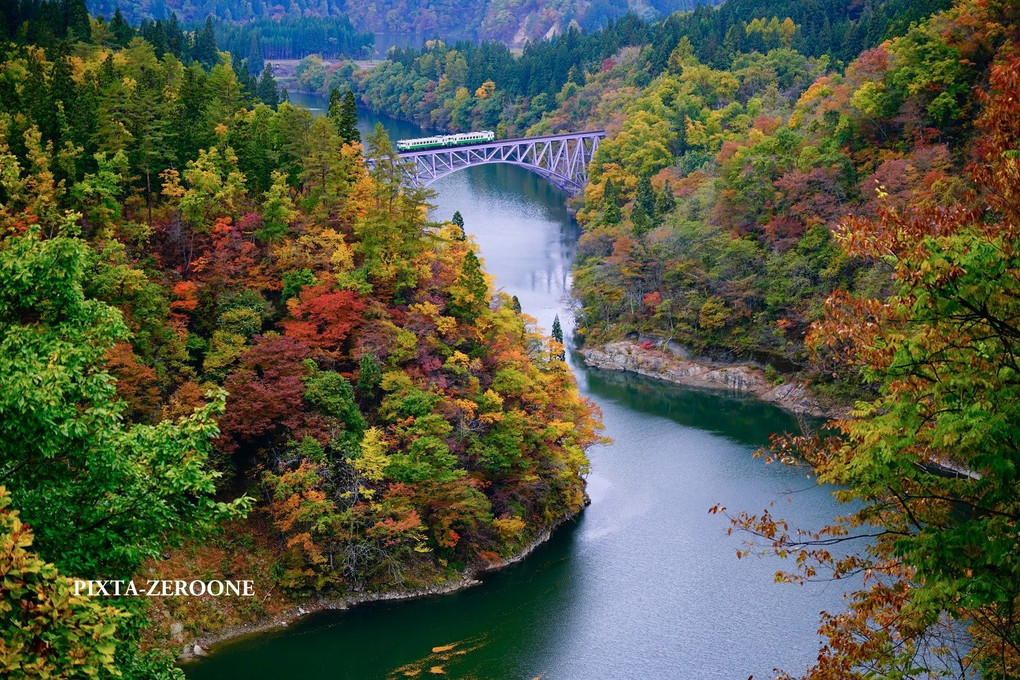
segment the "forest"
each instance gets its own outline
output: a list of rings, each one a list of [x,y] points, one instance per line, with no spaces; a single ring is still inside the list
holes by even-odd
[[[242,24],[255,20],[287,21],[308,18],[350,20],[358,31],[397,33],[409,33],[430,37],[437,34],[479,38],[518,45],[565,31],[571,26],[588,29],[599,29],[609,21],[633,13],[640,13],[647,19],[661,18],[674,12],[691,10],[701,4],[703,0],[576,0],[488,0],[481,2],[466,0],[387,0],[369,3],[350,0],[295,0],[288,4],[259,1],[233,3],[220,0],[90,0],[87,7],[92,13],[110,18],[119,9],[134,25],[145,19],[166,19],[175,13],[183,22],[203,22],[207,17]]]
[[[597,407],[579,394],[559,332],[544,338],[510,295],[496,292],[461,218],[428,220],[429,192],[402,186],[400,161],[381,127],[359,145],[355,104],[444,131],[494,129],[500,137],[605,128],[584,194],[573,202],[581,232],[573,276],[578,346],[633,338],[649,351],[679,345],[708,360],[753,362],[771,382],[803,384],[836,414],[826,427],[776,437],[760,454],[769,464],[812,465],[819,483],[832,484],[844,512],[823,528],[790,526],[779,509],[714,508],[748,543],[736,556],[771,555],[791,560],[775,579],[799,584],[838,578],[855,584],[843,610],[821,613],[818,659],[802,676],[814,680],[931,677],[1006,679],[1020,675],[1018,528],[1020,276],[1020,10],[1008,0],[805,2],[733,0],[658,19],[606,11],[602,29],[571,28],[512,53],[506,43],[430,40],[420,49],[398,49],[369,71],[308,56],[296,69],[300,86],[332,95],[329,115],[317,118],[282,99],[259,50],[219,50],[211,10],[181,12],[193,31],[161,5],[91,17],[82,0],[7,1],[0,59],[0,520],[0,674],[12,677],[178,677],[166,642],[170,620],[187,621],[181,640],[268,615],[313,595],[392,591],[449,583],[511,557],[585,506],[586,449],[603,440]],[[74,596],[70,578],[123,578],[151,569],[174,579],[217,571],[253,575],[274,597],[258,604],[107,602]],[[312,17],[350,15],[358,31],[373,22],[328,2]]]
[[[169,636],[150,627],[162,615],[132,597],[109,603],[74,595],[70,578],[127,578],[150,569],[194,577],[229,553],[239,573],[259,572],[261,590],[295,598],[317,593],[404,589],[454,581],[467,570],[498,563],[585,506],[586,448],[600,439],[597,411],[578,395],[558,342],[541,336],[513,299],[496,293],[462,224],[426,220],[427,193],[403,190],[398,160],[381,127],[365,142],[374,167],[367,168],[352,121],[353,101],[320,119],[289,104],[267,105],[243,88],[225,52],[210,69],[194,58],[187,63],[136,34],[123,46],[106,41],[107,25],[93,17],[89,41],[52,11],[41,12],[39,34],[69,37],[44,47],[8,40],[0,60],[0,497],[0,675],[7,677],[177,677],[166,647]],[[189,636],[224,623],[224,612],[190,611]],[[237,615],[246,621],[266,614],[264,600]],[[181,548],[194,562],[167,558]]]
[[[299,59],[312,53],[325,58],[371,56],[374,44],[374,35],[355,31],[346,16],[333,18],[301,17],[278,20],[258,19],[239,24],[227,22],[216,22],[213,27],[218,48],[231,53],[235,59],[245,59],[252,65],[252,72],[261,73],[264,59]]]
[[[923,3],[888,0],[859,7],[842,2],[757,2],[753,0],[732,0],[715,9],[704,4],[691,12],[675,14],[656,24],[630,14],[593,33],[573,29],[551,39],[528,43],[519,58],[511,59],[509,49],[499,42],[431,42],[424,50],[394,50],[383,64],[373,70],[359,73],[352,80],[364,100],[373,109],[429,127],[458,131],[503,126],[512,135],[522,135],[544,116],[553,117],[558,108],[576,116],[585,114],[569,96],[629,53],[620,50],[630,46],[640,50],[640,60],[627,64],[628,87],[643,88],[668,68],[669,58],[682,38],[687,40],[699,62],[718,70],[730,70],[741,55],[766,54],[781,49],[792,50],[800,56],[845,61],[910,27],[910,23],[948,5],[945,0],[933,0]],[[609,96],[615,93],[594,83],[589,88]]]

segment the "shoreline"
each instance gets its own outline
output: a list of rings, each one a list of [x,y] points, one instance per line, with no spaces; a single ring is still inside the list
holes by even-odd
[[[469,568],[458,577],[435,585],[409,590],[398,590],[386,592],[368,592],[340,597],[323,597],[289,609],[271,617],[248,623],[241,623],[228,626],[217,632],[197,638],[186,645],[179,651],[176,660],[178,666],[196,662],[205,657],[216,653],[214,646],[251,636],[255,636],[286,627],[306,616],[323,611],[342,611],[358,605],[374,602],[409,600],[451,593],[482,584],[479,576],[503,569],[522,561],[540,546],[549,540],[558,528],[579,516],[583,509],[578,513],[561,518],[553,526],[544,530],[518,553],[497,563]],[[585,508],[591,502],[585,492]]]
[[[646,348],[634,340],[621,340],[599,345],[584,347],[578,350],[587,366],[604,370],[629,372],[681,385],[750,394],[762,400],[776,405],[796,415],[829,418],[840,415],[840,411],[823,405],[809,393],[806,384],[788,378],[781,383],[774,384],[766,379],[763,370],[751,363],[727,363],[692,357],[682,348],[678,351],[669,351],[658,348]]]

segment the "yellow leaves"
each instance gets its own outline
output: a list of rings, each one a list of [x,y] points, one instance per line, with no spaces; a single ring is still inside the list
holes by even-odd
[[[439,309],[438,305],[430,301],[425,301],[413,304],[409,306],[409,313],[420,315],[423,319],[431,322],[436,320],[439,315]]]
[[[500,518],[493,520],[492,525],[497,535],[503,542],[511,542],[521,537],[526,528],[526,524],[520,517],[514,516],[504,518]]]
[[[566,435],[575,431],[576,427],[573,422],[558,420],[553,420],[549,422],[547,428],[553,431],[553,439],[558,439]]]
[[[850,104],[869,117],[878,118],[881,114],[881,109],[880,98],[884,95],[886,88],[885,83],[872,81],[862,84],[852,95]]]
[[[353,250],[345,241],[343,234],[329,228],[320,234],[320,238],[323,242],[325,251],[329,252],[328,260],[334,273],[338,275],[353,271],[354,267],[354,259]],[[328,251],[332,248],[332,252]]]
[[[417,335],[408,329],[398,328],[396,331],[395,346],[391,354],[391,358],[395,361],[399,363],[411,360],[417,355],[418,339]]]
[[[360,446],[361,456],[351,461],[354,468],[367,479],[374,482],[382,481],[385,470],[389,462],[388,447],[387,443],[383,440],[381,431],[375,427],[371,427],[365,433]]]
[[[708,332],[712,332],[724,328],[730,317],[730,312],[722,299],[717,296],[711,296],[702,306],[699,312],[699,324],[702,329]]]
[[[459,374],[467,373],[471,364],[471,359],[466,354],[459,350],[455,350],[451,356],[444,362],[444,368],[454,373]]]
[[[76,56],[67,57],[67,62],[70,68],[72,81],[79,85],[85,84],[86,63],[81,57]]]
[[[486,80],[475,92],[475,97],[483,100],[489,98],[495,92],[495,83],[491,80]]]
[[[440,316],[435,319],[435,322],[437,329],[444,338],[448,338],[457,330],[457,321],[453,317],[447,316]]]
[[[498,394],[497,392],[490,388],[484,393],[479,401],[479,406],[482,411],[497,411],[502,410],[504,402],[503,397]]]
[[[234,363],[244,350],[245,346],[245,337],[237,333],[217,329],[213,334],[211,347],[204,360],[203,369],[208,373],[216,373],[228,367]]]
[[[469,419],[474,418],[479,406],[469,399],[462,399],[458,398],[453,400],[453,405],[463,413],[465,418]]]
[[[479,415],[479,420],[485,424],[489,425],[493,425],[503,420],[505,414],[498,412],[490,412]]]
[[[384,373],[381,380],[381,387],[383,391],[393,393],[401,394],[413,388],[413,384],[409,376],[399,370],[395,370]]]
[[[158,175],[163,181],[163,187],[161,193],[168,198],[175,200],[180,200],[187,191],[181,184],[179,171],[173,168],[169,168]]]

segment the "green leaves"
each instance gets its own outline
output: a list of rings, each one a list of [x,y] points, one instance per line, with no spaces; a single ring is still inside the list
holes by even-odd
[[[102,370],[107,350],[128,334],[119,312],[103,303],[85,299],[82,287],[88,255],[85,244],[65,236],[47,240],[28,235],[7,239],[0,252],[0,366],[0,437],[4,442],[3,472],[15,503],[35,529],[38,550],[62,570],[82,576],[130,576],[143,561],[187,535],[194,535],[224,518],[241,513],[250,504],[246,498],[227,505],[212,501],[216,474],[206,467],[212,439],[218,432],[212,416],[222,412],[225,395],[216,395],[202,411],[178,423],[125,426],[111,376]]]
[[[4,487],[0,485],[0,675],[11,680],[88,678],[117,674],[115,655],[120,645],[122,626],[129,614],[94,599],[74,594],[74,584],[53,565],[29,550],[33,542],[32,532],[22,521],[17,510],[11,508],[11,497]]]

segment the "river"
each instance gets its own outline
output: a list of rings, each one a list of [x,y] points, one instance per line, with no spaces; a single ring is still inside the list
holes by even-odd
[[[590,507],[522,562],[484,577],[483,584],[456,593],[411,601],[367,604],[345,611],[314,614],[284,629],[226,643],[205,660],[185,667],[189,680],[279,678],[368,680],[391,677],[434,677],[429,670],[439,665],[447,677],[485,680],[718,679],[770,678],[774,667],[801,671],[817,657],[819,610],[841,610],[843,589],[834,584],[776,585],[772,574],[782,563],[773,559],[735,558],[743,538],[727,534],[728,520],[707,510],[718,502],[733,510],[760,511],[773,500],[783,500],[780,512],[796,526],[821,526],[838,512],[828,489],[818,488],[805,472],[767,464],[751,455],[774,432],[797,428],[795,421],[781,409],[755,400],[722,393],[688,389],[637,376],[586,369],[573,353],[569,359],[582,392],[600,405],[612,444],[591,449]],[[569,338],[572,321],[565,301],[578,231],[564,207],[564,196],[535,175],[513,166],[493,165],[460,171],[436,183],[435,218],[448,218],[459,209],[498,287],[519,297],[523,308],[547,331],[557,313]],[[394,137],[413,136],[421,130],[406,123],[363,115],[363,132],[380,119]],[[294,95],[295,101],[321,107],[321,100]],[[446,653],[433,648],[457,645]]]

